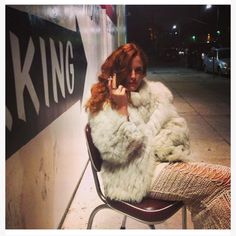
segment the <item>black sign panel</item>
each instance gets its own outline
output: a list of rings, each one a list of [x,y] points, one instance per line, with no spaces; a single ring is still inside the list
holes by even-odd
[[[82,99],[86,72],[87,64],[83,45],[79,29],[75,32],[64,28],[46,20],[14,9],[6,5],[6,158],[10,157],[17,150],[24,145],[76,102]]]

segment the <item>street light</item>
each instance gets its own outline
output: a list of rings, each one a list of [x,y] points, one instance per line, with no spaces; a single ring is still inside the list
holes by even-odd
[[[180,35],[180,29],[179,25],[178,28],[176,24],[172,26],[172,29],[174,32],[173,31],[174,35]]]
[[[206,5],[206,9],[208,9],[212,8],[212,5]]]
[[[207,38],[207,43],[210,43],[211,39],[211,37],[210,33],[208,33]]]
[[[171,32],[170,34],[172,35],[172,39],[175,46],[178,47],[180,47],[178,46],[182,43],[181,40],[180,25],[174,24],[173,26],[172,24]]]

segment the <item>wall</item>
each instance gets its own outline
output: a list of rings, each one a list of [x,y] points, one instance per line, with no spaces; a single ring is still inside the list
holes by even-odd
[[[84,129],[87,119],[83,106],[89,95],[90,88],[96,79],[101,64],[109,53],[119,45],[125,43],[125,13],[124,6],[116,6],[117,20],[117,26],[113,24],[105,9],[98,5],[64,5],[52,6],[48,5],[44,6],[36,5],[31,6],[21,5],[9,7],[25,13],[30,13],[29,17],[33,26],[33,19],[31,15],[36,16],[71,31],[76,32],[81,34],[82,41],[87,63],[85,77],[84,88],[80,98],[71,104],[67,106],[65,110],[23,145],[8,157],[6,161],[6,228],[11,229],[15,228],[22,229],[37,229],[57,228],[61,223],[75,191],[79,184],[88,159],[84,137]],[[6,124],[16,124],[6,109]],[[34,119],[32,122],[32,129],[39,126]],[[23,137],[27,136],[27,132],[21,132],[17,137]],[[53,106],[46,108],[54,116]],[[41,111],[41,115],[47,119],[48,114]],[[60,102],[54,105],[60,110]],[[37,95],[39,92],[39,88],[35,87]],[[11,88],[7,88],[7,92],[11,92]],[[33,85],[37,82],[32,78]],[[61,86],[58,78],[58,87]],[[61,97],[63,101],[68,98]],[[76,64],[74,64],[74,70],[76,70]],[[35,70],[41,67],[38,65]],[[74,94],[67,94],[68,97]],[[19,49],[23,49],[22,44]],[[12,74],[11,70],[8,74]],[[37,45],[34,44],[37,50]],[[48,78],[50,81],[50,74]]]

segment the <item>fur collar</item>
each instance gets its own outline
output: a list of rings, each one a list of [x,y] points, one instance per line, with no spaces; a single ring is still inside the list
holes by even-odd
[[[163,83],[159,82],[150,81],[145,78],[144,77],[141,87],[138,92],[131,92],[131,102],[134,107],[146,106],[154,101],[157,103],[172,103],[173,101],[173,96],[171,92]]]
[[[138,92],[131,92],[130,96],[132,104],[134,107],[138,107],[143,106],[151,102],[150,101],[151,92],[149,88],[148,83],[146,79],[143,79],[143,81],[141,87]]]

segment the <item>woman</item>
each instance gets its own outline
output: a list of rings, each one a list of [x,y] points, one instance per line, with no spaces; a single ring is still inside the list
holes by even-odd
[[[193,162],[190,158],[189,139],[186,121],[178,115],[172,103],[173,97],[169,89],[159,82],[151,82],[145,79],[147,67],[147,61],[143,52],[137,45],[130,43],[120,47],[110,55],[102,66],[98,81],[91,89],[91,97],[86,104],[86,108],[89,113],[89,122],[94,143],[99,150],[103,159],[102,170],[102,177],[105,194],[112,199],[140,202],[146,196],[166,200],[183,201],[191,212],[194,227],[204,229],[225,229],[230,228],[230,169],[224,166]]]

